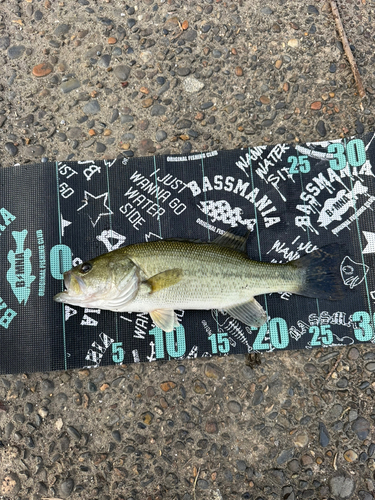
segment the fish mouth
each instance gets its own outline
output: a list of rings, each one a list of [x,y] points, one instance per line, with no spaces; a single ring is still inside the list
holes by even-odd
[[[53,298],[56,302],[66,303],[73,297],[77,297],[81,296],[84,297],[84,293],[87,287],[82,278],[78,276],[72,274],[71,270],[64,273],[64,285],[66,290],[55,295]]]

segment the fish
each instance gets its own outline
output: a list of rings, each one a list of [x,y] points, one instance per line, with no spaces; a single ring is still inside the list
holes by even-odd
[[[340,300],[345,293],[339,269],[339,244],[335,243],[321,248],[289,263],[279,264],[251,260],[246,253],[246,243],[250,230],[244,236],[228,231],[211,242],[177,239],[167,239],[128,245],[101,255],[85,262],[64,273],[64,283],[66,290],[54,296],[56,302],[87,308],[96,308],[119,312],[149,313],[154,324],[167,333],[179,325],[175,310],[203,310],[218,309],[249,326],[259,328],[267,321],[266,311],[254,297],[263,294],[286,292],[321,299]]]

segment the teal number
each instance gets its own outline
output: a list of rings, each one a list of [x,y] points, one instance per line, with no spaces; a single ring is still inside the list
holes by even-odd
[[[321,346],[322,344],[327,345],[331,345],[333,342],[333,334],[331,330],[329,325],[321,325],[320,327],[318,326],[313,326],[309,328],[309,333],[313,333],[314,334],[310,344],[312,346]]]
[[[329,325],[321,325],[321,339],[323,344],[327,345],[331,345],[333,342],[333,334],[331,330]]]
[[[329,160],[329,164],[332,169],[335,170],[341,170],[346,167],[346,162],[345,149],[342,143],[334,143],[329,145],[327,149],[328,153],[333,153],[334,157],[334,159]]]
[[[258,334],[253,344],[253,349],[256,350],[266,350],[270,349],[270,344],[266,342],[267,343],[263,343],[263,341],[267,332],[267,323],[265,323],[265,324],[261,326],[258,332]]]
[[[158,359],[162,359],[165,357],[164,348],[164,339],[163,330],[157,327],[156,327],[149,331],[149,334],[154,336],[155,338],[155,357]]]
[[[270,344],[277,349],[283,349],[287,347],[289,343],[289,339],[288,328],[286,322],[283,318],[273,318],[269,321],[270,343],[263,342],[267,331],[267,324],[262,325],[254,342],[253,347],[254,350],[265,350],[270,349]]]
[[[306,173],[310,172],[310,163],[308,159],[307,155],[301,155],[298,157],[300,169],[301,174],[302,173]]]
[[[179,325],[176,329],[176,331],[167,332],[165,333],[166,343],[166,348],[169,356],[174,357],[180,357],[184,355],[186,350],[185,330],[183,326]],[[174,339],[176,334],[176,340]]]
[[[283,318],[272,318],[269,323],[271,344],[277,349],[283,349],[287,347],[289,343],[288,328],[286,322]]]
[[[370,315],[365,311],[356,311],[352,317],[352,322],[358,322],[358,328],[354,328],[354,333],[357,340],[362,341],[368,341],[372,339],[373,335],[373,331],[372,327],[370,323]]]
[[[289,156],[287,161],[289,162],[287,163],[292,163],[292,165],[289,170],[289,174],[298,174],[299,172],[303,173],[307,173],[310,172],[310,163],[308,159],[307,155],[300,155],[298,158],[294,156]]]
[[[71,249],[66,245],[60,244],[52,247],[50,253],[50,268],[51,274],[54,278],[59,280],[63,279],[63,273],[71,269],[72,265],[72,254]]]
[[[209,341],[211,341],[211,350],[212,354],[216,354],[218,353],[217,338],[215,333],[213,334],[211,334],[208,338]]]
[[[124,359],[124,350],[122,346],[122,342],[118,342],[116,343],[112,343],[112,359],[114,363],[122,363]]]
[[[227,339],[228,334],[226,333],[221,333],[215,334],[215,333],[211,335],[207,339],[211,341],[211,348],[212,354],[217,354],[218,352],[223,353],[228,353],[230,349],[230,344],[228,338]]]
[[[228,334],[226,333],[219,333],[217,334],[218,340],[218,347],[220,352],[223,353],[228,353],[230,349],[230,345],[229,341],[227,337]]]
[[[366,160],[366,153],[363,141],[360,139],[353,139],[347,144],[346,151],[349,164],[354,167],[358,167],[364,164]]]
[[[287,160],[289,162],[287,163],[292,163],[292,165],[289,170],[289,174],[298,174],[299,172],[297,168],[297,158],[294,156],[289,156]]]
[[[309,333],[313,333],[314,334],[312,339],[310,345],[315,347],[317,346],[321,346],[321,342],[319,338],[320,332],[320,328],[317,326],[311,326],[309,329]]]
[[[179,325],[176,329],[176,331],[166,332],[164,341],[164,332],[160,328],[156,327],[150,330],[149,334],[155,336],[155,357],[158,359],[163,359],[165,356],[165,346],[169,357],[180,357],[184,355],[186,350],[185,330],[183,326]]]

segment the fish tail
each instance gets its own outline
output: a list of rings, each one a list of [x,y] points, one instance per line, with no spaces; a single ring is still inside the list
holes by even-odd
[[[296,293],[304,296],[321,299],[340,300],[344,297],[346,290],[340,272],[340,263],[342,259],[340,250],[343,246],[337,243],[333,243],[323,247],[306,255],[294,262],[295,266],[304,270],[304,277],[301,289]]]

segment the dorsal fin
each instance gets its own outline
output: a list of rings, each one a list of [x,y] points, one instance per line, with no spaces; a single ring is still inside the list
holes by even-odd
[[[233,249],[241,252],[246,253],[246,243],[248,238],[251,231],[244,229],[240,227],[236,227],[230,231],[225,232],[224,234],[217,237],[212,243],[221,246]]]

